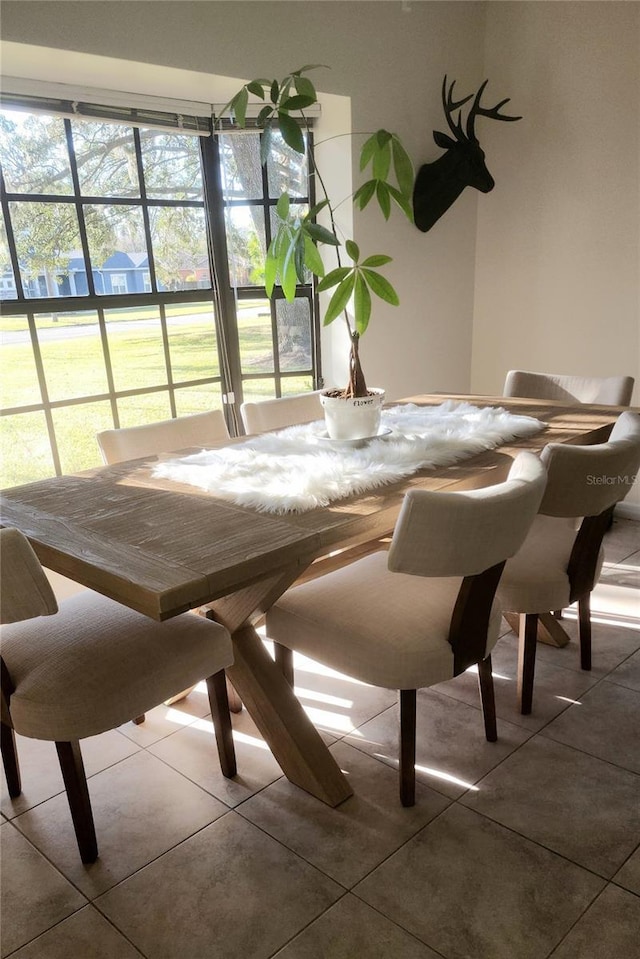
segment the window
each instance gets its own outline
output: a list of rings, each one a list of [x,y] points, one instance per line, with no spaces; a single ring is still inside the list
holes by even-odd
[[[265,398],[312,389],[318,384],[318,329],[312,283],[300,287],[294,303],[288,303],[276,292],[272,301],[265,298],[261,265],[281,184],[290,182],[290,195],[303,206],[310,202],[306,165],[277,141],[264,171],[259,164],[259,131],[246,135],[200,136],[114,122],[8,109],[0,111],[0,143],[2,223],[0,227],[0,290],[3,302],[0,323],[0,424],[3,448],[1,487],[97,465],[100,460],[94,434],[101,429],[138,424],[225,405],[233,433],[236,408],[243,399]]]

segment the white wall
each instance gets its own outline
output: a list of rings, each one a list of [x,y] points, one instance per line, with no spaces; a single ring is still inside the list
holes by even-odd
[[[328,64],[332,69],[316,72],[320,91],[349,97],[354,131],[370,132],[382,126],[399,133],[416,162],[434,159],[440,152],[431,139],[433,127],[441,125],[440,85],[445,72],[458,77],[461,85],[471,88],[480,81],[483,53],[484,3],[414,2],[406,13],[399,2],[206,2],[103,2],[99,3],[33,2],[24,3],[7,0],[2,7],[4,40],[131,60],[130,89],[138,89],[136,79],[143,72],[138,63],[159,65],[207,74],[243,77],[283,74],[308,62]],[[386,273],[400,295],[401,307],[376,306],[361,352],[370,385],[383,385],[391,398],[431,389],[468,389],[470,378],[477,195],[468,192],[430,234],[423,235],[397,213],[387,225],[373,208],[356,218],[356,238],[364,252],[387,253],[395,258]],[[120,70],[113,79],[121,85],[124,76]],[[324,350],[331,365],[332,347]],[[61,70],[67,55],[59,57]],[[95,85],[106,86],[103,76]]]

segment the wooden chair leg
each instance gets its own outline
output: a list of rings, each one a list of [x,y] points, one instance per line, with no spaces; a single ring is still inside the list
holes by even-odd
[[[97,858],[98,852],[95,829],[84,767],[79,742],[55,742],[56,747],[79,850],[82,862],[86,864],[93,863]]]
[[[584,670],[591,670],[592,663],[591,654],[591,623],[590,594],[588,594],[578,601],[578,616],[580,645],[581,667]]]
[[[564,610],[560,609],[559,610],[555,610],[551,613],[555,619],[560,620],[563,618],[563,611]]]
[[[8,790],[10,797],[15,798],[21,794],[21,778],[14,731],[12,727],[4,723],[1,723],[1,750]]]
[[[145,722],[145,714],[142,714],[132,719],[132,721],[135,725],[139,725]]]
[[[399,777],[400,798],[403,806],[408,807],[415,805],[415,766],[416,744],[416,689],[399,690],[400,708]]]
[[[488,656],[482,661],[478,663],[478,676],[481,702],[482,706],[484,721],[486,739],[490,742],[497,742],[497,731],[494,688],[492,672],[491,656]]]
[[[280,670],[291,687],[293,688],[294,684],[293,651],[284,645],[274,642],[274,647],[275,661]]]
[[[530,714],[532,710],[532,704],[538,622],[538,614],[520,614],[517,691],[521,714],[526,715]]]
[[[221,769],[225,778],[231,778],[236,775],[237,769],[225,674],[222,670],[209,677],[206,680]]]

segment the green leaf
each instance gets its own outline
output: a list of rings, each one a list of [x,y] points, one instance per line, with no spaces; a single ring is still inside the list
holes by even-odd
[[[413,211],[411,199],[400,192],[390,184],[387,184],[388,191],[396,203],[403,211],[411,223],[413,221]]]
[[[301,110],[311,105],[315,102],[315,98],[303,95],[299,95],[290,97],[280,104],[280,109],[293,110]]]
[[[270,98],[273,104],[277,104],[278,100],[279,92],[279,85],[277,80],[273,80],[271,85],[270,92]]]
[[[252,81],[246,85],[246,89],[253,94],[257,96],[263,100],[265,96],[262,84],[257,81]]]
[[[378,144],[381,149],[385,147],[390,140],[392,136],[389,132],[383,129],[381,129],[376,132],[375,136],[377,140]]]
[[[291,302],[295,298],[295,294],[297,283],[297,275],[295,261],[295,239],[292,239],[282,260],[282,264],[280,268],[280,277],[283,292],[287,301]]]
[[[385,265],[393,260],[390,256],[380,254],[378,255],[372,255],[366,258],[360,265],[363,267],[377,267]]]
[[[346,251],[348,256],[356,263],[359,259],[360,253],[358,245],[352,240],[347,240],[345,244]]]
[[[306,214],[305,219],[309,220],[316,216],[325,208],[329,205],[329,201],[325,199],[320,202],[314,205]]]
[[[320,282],[317,286],[317,292],[323,292],[335,286],[347,277],[351,273],[353,272],[353,268],[349,267],[340,267],[329,272]]]
[[[368,269],[362,269],[361,273],[370,288],[379,298],[392,305],[399,306],[399,299],[395,290],[388,280],[375,271]]]
[[[339,284],[332,296],[327,308],[324,320],[324,325],[328,325],[339,316],[346,307],[350,299],[353,292],[355,281],[355,272],[350,271],[348,276]]]
[[[364,170],[367,165],[372,159],[378,148],[378,146],[376,134],[374,134],[366,140],[361,149],[360,160],[360,171]]]
[[[283,193],[279,198],[276,205],[276,211],[281,220],[285,220],[289,217],[290,203],[290,199],[287,193]]]
[[[354,294],[354,315],[356,331],[361,335],[366,331],[369,322],[371,311],[371,296],[367,285],[362,276],[358,273],[355,283]]]
[[[393,165],[395,174],[400,190],[407,198],[411,197],[414,183],[414,171],[412,161],[398,138],[395,135],[392,139],[392,147]]]
[[[273,107],[268,105],[261,109],[259,113],[256,121],[258,126],[263,126],[268,117],[273,113]]]
[[[353,197],[353,201],[360,210],[364,210],[376,192],[377,181],[373,179],[363,183],[354,194]]]
[[[311,97],[314,102],[317,100],[317,94],[314,85],[310,79],[293,74],[296,92],[300,95]]]
[[[283,139],[294,151],[300,154],[305,154],[305,145],[302,131],[298,123],[285,113],[278,111],[278,117],[280,129]]]
[[[277,276],[278,270],[277,243],[275,237],[270,244],[267,253],[265,261],[265,289],[268,297],[271,297]]]
[[[237,121],[240,127],[244,127],[246,122],[246,112],[248,101],[248,90],[244,86],[237,96],[234,110]]]
[[[305,281],[305,238],[301,232],[298,232],[296,236],[295,249],[295,257],[294,255],[297,280],[302,285]]]
[[[391,203],[388,185],[383,180],[378,180],[376,188],[376,194],[379,206],[382,211],[385,218],[387,221],[389,219],[391,208]]]
[[[304,242],[304,260],[307,268],[317,277],[324,277],[326,271],[320,254],[316,246],[307,234],[303,232]]]
[[[391,163],[391,152],[390,139],[384,145],[378,149],[374,155],[372,168],[373,176],[379,180],[386,180],[388,175]]]
[[[306,221],[304,225],[304,229],[313,240],[334,246],[340,246],[340,243],[336,236],[329,230],[320,224]]]
[[[270,153],[273,136],[273,120],[270,120],[265,124],[262,135],[260,139],[260,157],[261,165],[264,166]]]

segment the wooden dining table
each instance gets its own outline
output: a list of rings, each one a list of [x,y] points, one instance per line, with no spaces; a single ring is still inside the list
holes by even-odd
[[[590,444],[605,441],[621,409],[616,407],[561,405],[556,402],[458,394],[435,394],[409,397],[401,401],[433,406],[450,399],[497,407],[543,420],[547,428],[535,435],[471,457],[453,466],[424,470],[403,481],[303,513],[269,514],[236,505],[205,491],[153,476],[154,456],[30,483],[2,492],[0,525],[18,527],[28,538],[44,566],[159,621],[206,604],[207,615],[226,626],[232,635],[235,659],[227,674],[288,779],[333,807],[352,794],[350,786],[255,629],[255,624],[291,584],[314,562],[334,551],[359,546],[365,551],[393,529],[405,492],[411,488],[459,490],[490,486],[505,479],[514,456],[523,449],[538,451],[549,442]]]

